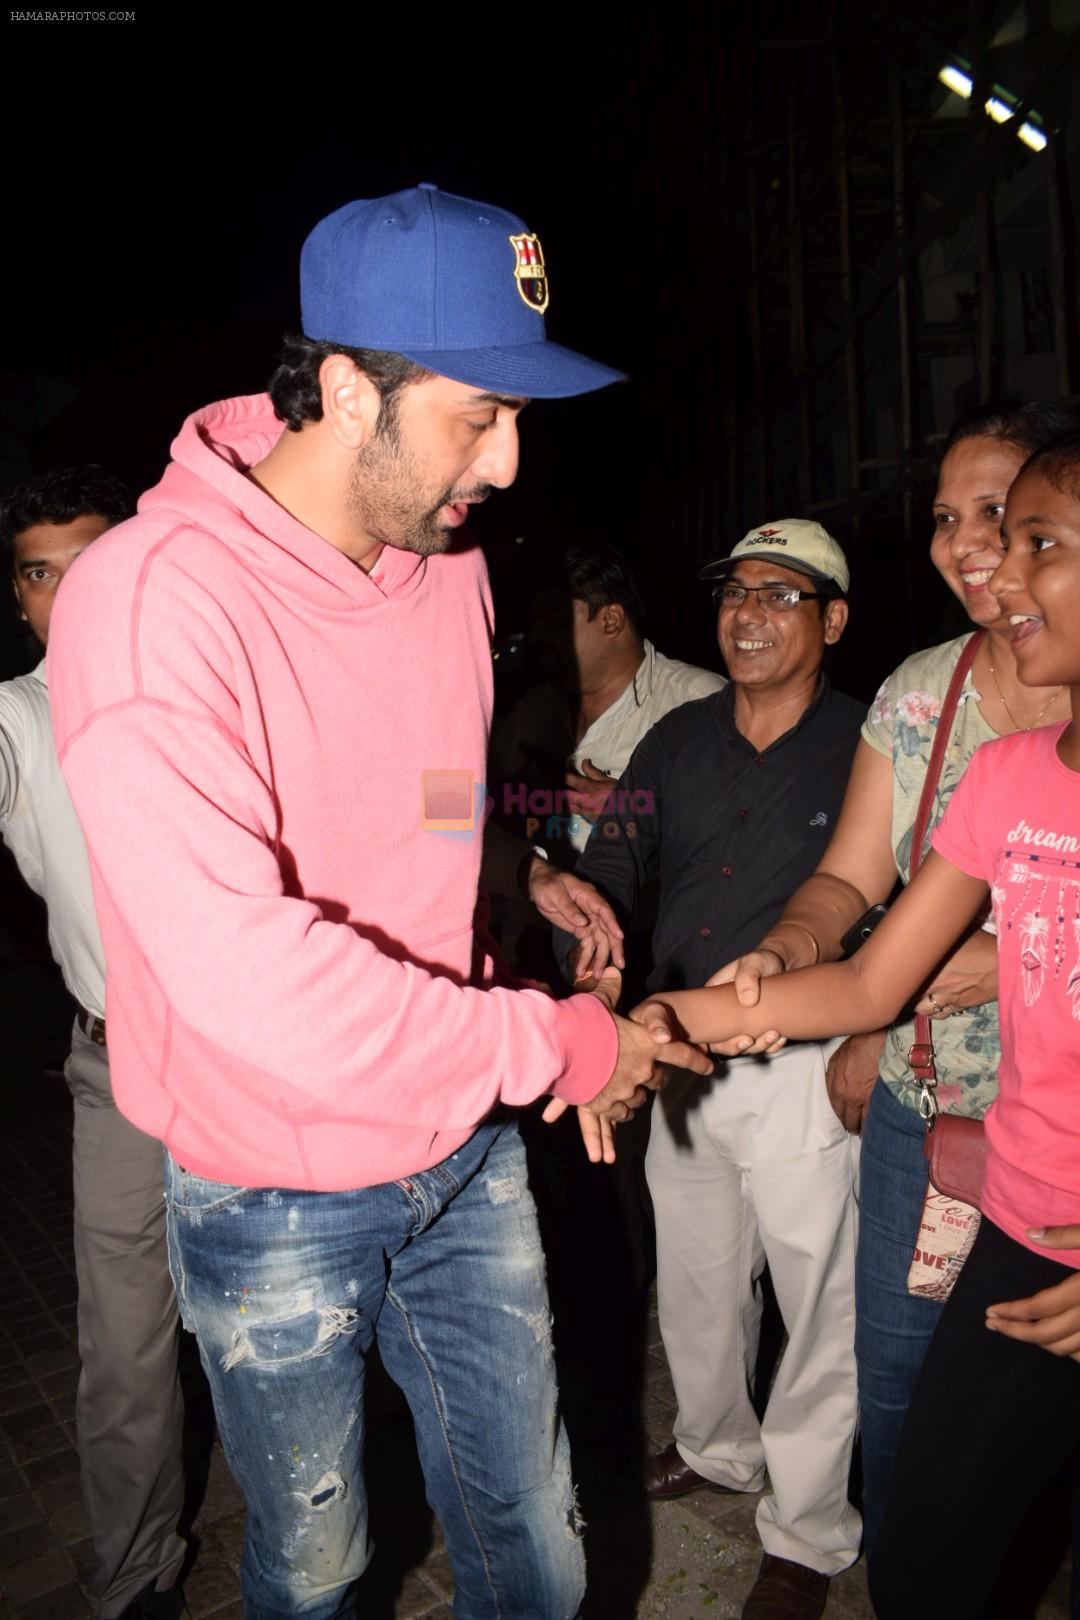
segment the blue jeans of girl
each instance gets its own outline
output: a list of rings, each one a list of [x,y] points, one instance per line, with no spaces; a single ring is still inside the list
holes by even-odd
[[[871,1550],[882,1520],[903,1425],[914,1387],[943,1305],[909,1294],[907,1281],[928,1180],[928,1166],[922,1150],[926,1127],[916,1112],[899,1102],[881,1079],[872,1092],[862,1131],[859,1230],[856,1264],[856,1352],[864,1480],[864,1551]]]

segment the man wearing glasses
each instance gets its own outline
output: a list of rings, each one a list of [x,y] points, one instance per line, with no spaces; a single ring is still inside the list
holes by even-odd
[[[756,1512],[765,1558],[743,1612],[744,1620],[813,1619],[825,1608],[829,1578],[855,1561],[861,1522],[846,1496],[857,1414],[854,1357],[855,1150],[825,1094],[825,1067],[836,1042],[795,1044],[769,1056],[720,1059],[713,1079],[675,1076],[655,1109],[646,1168],[656,1212],[660,1322],[679,1404],[673,1443],[646,1464],[646,1490],[656,1500],[702,1491],[756,1492],[771,1483]],[[659,870],[661,894],[649,990],[700,985],[762,937],[799,883],[816,868],[839,812],[863,714],[861,705],[832,689],[821,668],[826,647],[838,641],[847,621],[848,566],[839,545],[816,523],[794,518],[753,529],[725,559],[707,564],[700,577],[715,582],[719,644],[731,678],[727,688],[667,714],[640,743],[620,781],[615,804],[652,807],[603,815],[578,868],[628,917],[643,880]],[[760,1322],[760,1281],[768,1262],[789,1342],[760,1425],[750,1401]],[[563,960],[576,956],[576,941],[561,935]]]

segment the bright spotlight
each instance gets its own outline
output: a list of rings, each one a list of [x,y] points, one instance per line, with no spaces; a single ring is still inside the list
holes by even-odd
[[[964,99],[970,99],[973,89],[973,78],[955,65],[947,65],[938,72],[938,80],[949,89]],[[1005,124],[1015,116],[1015,109],[1002,97],[1010,95],[1009,91],[1003,91],[1001,95],[993,95],[984,103],[986,113],[996,124]],[[1048,145],[1048,138],[1042,127],[1025,121],[1018,127],[1017,136],[1031,150],[1041,152]]]
[[[1048,143],[1048,138],[1043,130],[1026,122],[1020,126],[1017,132],[1019,139],[1033,151],[1040,152],[1045,149]]]
[[[950,89],[965,99],[970,98],[974,81],[960,70],[952,66],[946,66],[939,71],[938,79]]]

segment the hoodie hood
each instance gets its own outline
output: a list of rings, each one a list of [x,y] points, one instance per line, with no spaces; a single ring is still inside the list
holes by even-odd
[[[423,579],[428,559],[398,548],[386,545],[372,571],[368,574],[325,539],[301,523],[276,502],[249,475],[268,454],[286,429],[274,413],[269,394],[234,397],[205,407],[187,417],[171,447],[172,460],[159,483],[140,498],[139,513],[175,516],[214,535],[228,534],[230,546],[246,551],[251,565],[263,571],[283,569],[298,587],[296,564],[313,575],[311,583],[324,582],[359,606],[369,607],[417,588]]]

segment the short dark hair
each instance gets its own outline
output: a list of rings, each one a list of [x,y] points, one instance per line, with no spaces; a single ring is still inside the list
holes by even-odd
[[[354,348],[295,334],[285,334],[268,387],[276,415],[290,431],[297,432],[308,422],[319,422],[323,415],[319,371],[322,362],[333,354],[343,354],[370,378],[380,394],[379,426],[384,429],[395,419],[394,399],[402,388],[434,374],[402,355],[384,351]]]
[[[997,439],[1013,446],[1028,458],[1053,439],[1080,428],[1080,409],[1069,401],[1025,402],[1015,399],[1003,399],[985,404],[958,420],[946,438],[942,451],[943,458],[958,443],[969,438],[984,437]]]
[[[589,618],[593,620],[602,607],[612,604],[620,605],[638,636],[643,636],[646,613],[634,573],[628,560],[616,547],[605,544],[588,545],[571,545],[565,550],[563,561],[565,582],[571,597],[585,601],[589,610]]]
[[[97,464],[90,463],[55,470],[35,477],[16,487],[0,500],[0,563],[9,572],[13,566],[15,537],[26,529],[41,524],[64,525],[82,516],[95,515],[108,518],[111,524],[122,522],[134,514],[135,502],[126,484]]]
[[[1036,471],[1050,482],[1054,487],[1075,500],[1080,500],[1080,423],[1070,431],[1054,438],[1035,452],[1025,463],[1020,472]]]

